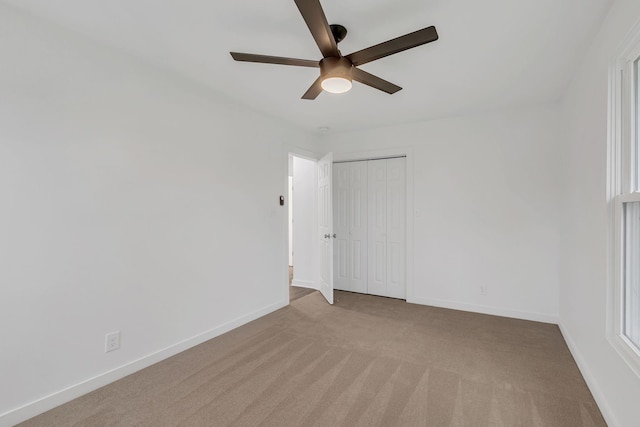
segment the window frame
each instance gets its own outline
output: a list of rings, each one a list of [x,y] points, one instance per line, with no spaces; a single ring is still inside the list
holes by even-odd
[[[610,69],[609,78],[609,99],[608,190],[607,198],[609,214],[609,277],[610,283],[608,295],[608,340],[633,371],[640,377],[640,348],[625,335],[625,243],[624,204],[632,202],[640,202],[640,161],[638,154],[640,139],[637,134],[640,130],[640,118],[637,113],[640,106],[639,77],[640,69],[640,24],[637,24],[627,39]]]

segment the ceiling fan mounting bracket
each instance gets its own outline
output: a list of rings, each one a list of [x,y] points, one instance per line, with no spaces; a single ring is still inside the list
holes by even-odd
[[[332,33],[336,44],[340,42],[345,38],[347,34],[347,30],[344,26],[337,24],[331,24],[330,27]]]

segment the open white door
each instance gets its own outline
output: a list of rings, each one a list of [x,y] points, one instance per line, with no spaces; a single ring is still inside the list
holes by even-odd
[[[332,187],[332,172],[333,154],[329,153],[318,161],[318,216],[320,256],[320,269],[319,286],[322,294],[330,304],[333,304],[333,234]]]

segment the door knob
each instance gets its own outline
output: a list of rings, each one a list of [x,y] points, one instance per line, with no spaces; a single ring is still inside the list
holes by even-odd
[[[337,237],[335,232],[332,236],[334,239]]]
[[[325,234],[324,237],[325,239],[330,238],[330,234]]]

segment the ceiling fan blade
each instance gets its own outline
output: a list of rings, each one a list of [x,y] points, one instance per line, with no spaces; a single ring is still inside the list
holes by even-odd
[[[355,66],[361,65],[381,58],[387,56],[437,40],[438,36],[435,26],[431,26],[426,28],[416,31],[382,43],[353,53],[346,56]]]
[[[393,94],[397,92],[402,89],[402,88],[392,83],[382,79],[376,76],[354,67],[353,70],[353,79],[359,82],[369,86],[380,90],[390,94]]]
[[[319,61],[272,56],[253,54],[230,52],[230,53],[234,60],[238,61],[262,63],[275,64],[298,66],[318,68],[319,66]]]
[[[294,0],[297,6],[324,58],[325,57],[339,57],[340,55],[334,38],[319,0]]]
[[[305,93],[302,97],[302,99],[311,100],[313,100],[317,98],[317,97],[323,90],[321,85],[323,77],[321,75],[311,86]]]

